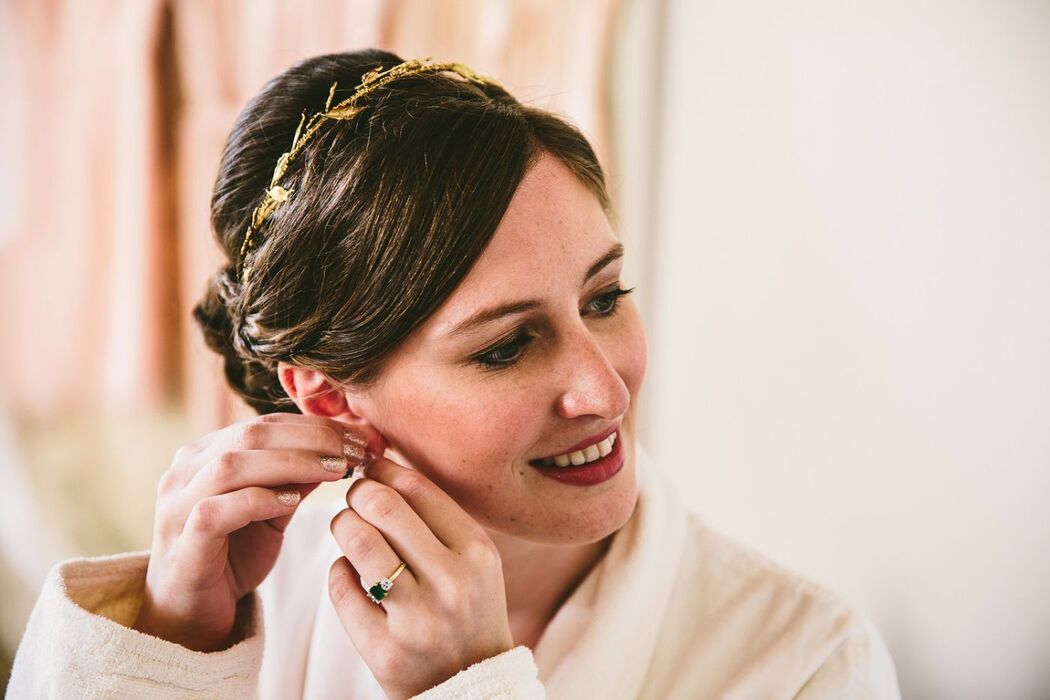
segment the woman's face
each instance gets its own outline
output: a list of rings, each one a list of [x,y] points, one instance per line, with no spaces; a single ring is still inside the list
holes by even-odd
[[[619,244],[596,197],[558,159],[544,154],[526,174],[494,236],[473,269],[444,304],[399,347],[376,384],[360,395],[362,415],[388,440],[392,458],[427,475],[486,528],[539,543],[583,543],[596,541],[619,529],[633,512],[637,495],[635,456],[636,400],[646,370],[647,348],[643,326],[633,298],[612,293],[620,286],[623,258],[614,251]],[[622,469],[603,482],[587,485],[569,484],[547,477],[529,461],[564,453],[615,428],[624,460]],[[456,330],[464,322],[487,309],[535,301],[534,305]]]

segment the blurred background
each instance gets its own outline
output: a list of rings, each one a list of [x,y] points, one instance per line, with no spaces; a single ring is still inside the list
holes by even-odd
[[[189,322],[189,312],[221,258],[208,230],[208,203],[222,144],[237,112],[268,78],[309,55],[376,46],[414,57],[461,61],[500,80],[520,99],[567,114],[591,138],[609,175],[628,252],[625,282],[637,286],[649,338],[650,366],[641,400],[642,441],[710,524],[833,589],[875,620],[895,659],[905,698],[1050,698],[1050,137],[1050,1],[869,1],[507,0],[0,0],[0,64],[6,88],[0,123],[0,675],[5,680],[27,618],[49,567],[65,557],[149,549],[156,482],[180,444],[252,413],[225,390],[219,365]]]

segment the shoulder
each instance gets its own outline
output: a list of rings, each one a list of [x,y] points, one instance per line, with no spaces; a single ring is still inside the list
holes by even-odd
[[[688,661],[724,678],[721,683],[743,683],[739,689],[728,686],[710,689],[719,694],[748,689],[761,690],[759,694],[806,691],[819,693],[802,697],[899,697],[893,663],[876,628],[866,617],[837,594],[754,549],[708,526],[700,516],[690,513],[687,541],[675,587],[675,598],[668,624]],[[880,689],[876,694],[852,692],[861,688]],[[823,696],[820,687],[834,687],[832,694]]]
[[[778,603],[778,608],[786,605],[792,609],[807,610],[831,620],[848,616],[849,608],[841,598],[828,589],[755,549],[716,529],[695,513],[690,513],[688,521],[688,540],[685,565],[691,567],[691,572],[705,582],[712,597],[711,602],[727,603],[721,596],[730,597],[741,604],[753,605],[762,600]]]

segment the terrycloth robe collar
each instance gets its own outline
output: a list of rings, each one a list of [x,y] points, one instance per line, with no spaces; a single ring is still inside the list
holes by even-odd
[[[636,443],[639,498],[634,514],[615,536],[606,555],[556,614],[533,652],[549,698],[639,698],[654,651],[661,623],[668,612],[671,590],[677,577],[687,533],[687,512],[663,474],[640,445]]]

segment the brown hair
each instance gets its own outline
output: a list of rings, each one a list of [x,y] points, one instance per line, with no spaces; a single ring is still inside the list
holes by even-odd
[[[594,193],[609,216],[612,212],[603,173],[591,146],[577,128],[558,115],[520,103],[501,87],[471,83],[447,72],[401,77],[362,100],[365,110],[351,121],[327,123],[294,161],[281,184],[295,193],[253,234],[252,275],[243,285],[238,276],[239,253],[253,210],[261,201],[280,155],[289,149],[301,116],[323,110],[332,82],[338,80],[334,103],[348,97],[366,72],[380,65],[388,69],[404,60],[386,51],[367,50],[317,56],[298,63],[268,82],[239,114],[223,150],[211,204],[211,226],[229,262],[212,277],[206,294],[192,311],[209,347],[224,357],[226,381],[259,413],[299,411],[277,381],[278,360],[319,371],[336,382],[366,386],[373,382],[396,347],[448,298],[476,262],[496,230],[520,181],[541,153],[554,155]]]

